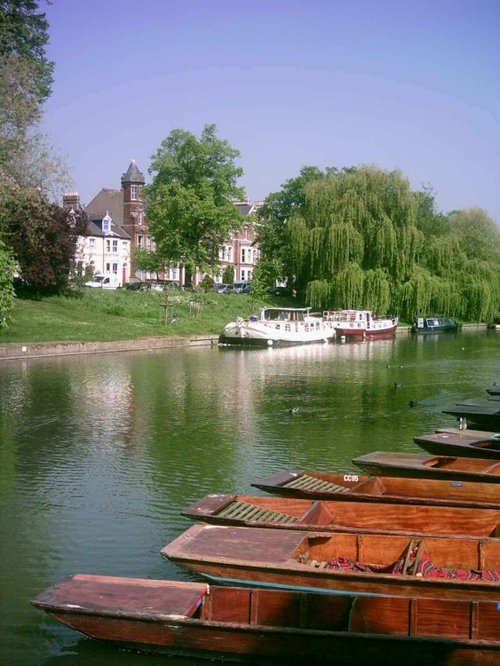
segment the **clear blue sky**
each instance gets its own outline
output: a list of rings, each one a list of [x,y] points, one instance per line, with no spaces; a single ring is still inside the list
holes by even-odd
[[[416,190],[427,184],[436,190],[438,208],[444,212],[479,205],[500,223],[499,110],[500,0],[142,0],[53,0],[52,6],[40,1],[50,23],[49,57],[56,62],[54,91],[46,105],[44,126],[57,150],[65,156],[83,202],[87,202],[103,187],[120,187],[120,178],[133,158],[146,176],[152,155],[172,129],[182,128],[199,135],[205,123],[216,123],[218,134],[241,152],[242,184],[251,200],[261,199],[298,174],[303,165],[343,167],[371,163],[388,170],[399,168]]]

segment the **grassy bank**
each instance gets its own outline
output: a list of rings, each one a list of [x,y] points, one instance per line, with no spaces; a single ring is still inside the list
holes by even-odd
[[[43,342],[81,342],[122,340],[153,336],[220,334],[225,324],[239,316],[246,317],[265,304],[286,305],[293,303],[285,299],[268,297],[265,302],[252,295],[208,293],[204,294],[182,293],[173,295],[169,292],[160,293],[150,292],[136,292],[124,290],[110,291],[87,289],[70,296],[54,296],[35,300],[23,298],[16,299],[11,321],[7,329],[0,332],[0,343]]]

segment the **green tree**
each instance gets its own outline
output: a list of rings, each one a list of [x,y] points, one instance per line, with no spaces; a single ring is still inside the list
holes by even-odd
[[[157,279],[159,279],[159,273],[165,271],[166,266],[164,261],[160,255],[157,252],[145,250],[144,248],[137,247],[132,250],[132,264],[135,269],[138,270],[150,273],[156,273]]]
[[[149,172],[153,177],[152,183],[145,190],[149,226],[156,245],[156,252],[166,264],[177,264],[186,266],[187,282],[196,269],[214,273],[219,263],[219,248],[229,238],[231,231],[241,226],[241,215],[232,202],[244,196],[244,190],[235,184],[244,171],[234,164],[240,153],[231,147],[227,141],[217,138],[215,125],[206,125],[199,139],[190,132],[178,129],[172,131],[152,158]]]
[[[450,213],[449,218],[450,234],[455,237],[468,258],[483,261],[495,261],[500,262],[500,230],[496,223],[492,220],[484,209],[478,208],[472,208],[464,210],[454,211]]]
[[[15,265],[11,251],[0,239],[0,330],[7,325],[9,314],[13,306],[14,301],[13,274],[14,276]]]
[[[88,218],[82,210],[69,217],[68,211],[55,204],[49,203],[43,193],[32,189],[21,197],[13,196],[6,201],[0,212],[0,227],[3,231],[3,238],[12,251],[22,278],[36,292],[53,292],[60,291],[67,287],[78,236],[87,235]]]
[[[331,168],[324,172],[313,166],[303,166],[298,177],[286,181],[279,192],[271,193],[257,212],[258,222],[256,244],[260,247],[261,257],[259,263],[254,272],[254,281],[264,289],[274,286],[277,280],[287,280],[291,286],[295,278],[293,267],[289,236],[286,228],[289,220],[294,213],[302,213],[305,205],[305,186],[310,182],[323,179],[327,173],[335,173],[335,169]]]
[[[33,0],[0,0],[0,206],[3,196],[8,196],[11,189],[18,190],[26,186],[51,187],[55,183],[54,168],[59,176],[60,165],[57,159],[52,157],[45,138],[34,130],[41,117],[42,105],[51,92],[53,70],[54,64],[46,58],[45,47],[48,41],[48,24],[44,14],[38,11],[38,3]]]

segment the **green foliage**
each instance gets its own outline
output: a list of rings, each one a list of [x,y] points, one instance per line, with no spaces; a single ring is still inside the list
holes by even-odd
[[[207,274],[205,274],[203,278],[198,285],[201,290],[201,291],[206,292],[210,291],[214,286],[215,282],[213,278]]]
[[[132,260],[131,262],[134,269],[150,273],[156,273],[159,280],[159,273],[165,271],[166,265],[164,261],[157,252],[146,250],[140,247],[134,247],[132,250]]]
[[[0,240],[0,329],[5,328],[7,324],[9,315],[14,303],[15,293],[14,294],[13,280],[15,265],[10,249]]]
[[[47,60],[45,53],[45,47],[48,41],[48,24],[44,13],[37,12],[39,3],[34,0],[0,0],[0,57],[12,56],[19,60],[30,65],[31,73],[30,89],[25,91],[28,96],[33,95],[41,104],[50,95],[53,76],[54,63]]]
[[[226,284],[233,284],[234,280],[234,266],[230,265],[227,265],[224,269],[223,273],[222,274],[222,282]]]
[[[269,270],[276,262],[290,285],[315,308],[368,308],[378,313],[396,313],[409,322],[418,315],[433,314],[451,315],[463,320],[488,321],[492,319],[500,302],[500,230],[483,210],[454,211],[448,217],[436,211],[433,191],[428,187],[422,192],[412,192],[407,181],[399,171],[386,172],[373,166],[323,172],[312,170],[308,179],[302,175],[286,183],[281,193],[270,195],[262,210],[263,222],[261,260],[270,277],[276,275]]]
[[[228,142],[217,138],[215,125],[205,125],[199,140],[189,132],[178,129],[172,131],[153,157],[149,171],[153,176],[153,182],[145,188],[149,226],[156,245],[158,255],[165,264],[184,264],[192,274],[195,269],[212,272],[217,269],[219,261],[219,248],[228,239],[230,232],[241,225],[241,215],[233,203],[234,198],[242,198],[244,193],[242,188],[237,187],[236,182],[244,171],[234,163],[240,153],[231,147]]]
[[[67,211],[54,204],[50,204],[38,190],[30,189],[8,198],[0,209],[0,226],[3,230],[4,241],[11,249],[23,280],[34,290],[40,292],[56,292],[64,290],[68,284],[72,262],[76,248],[77,237],[87,233],[88,218],[84,212],[78,211],[70,220]]]

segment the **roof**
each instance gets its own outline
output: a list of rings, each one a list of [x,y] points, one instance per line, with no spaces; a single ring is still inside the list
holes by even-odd
[[[120,226],[116,224],[112,219],[111,224],[111,230],[108,234],[102,231],[102,218],[99,216],[90,216],[91,218],[88,225],[88,236],[100,237],[119,238],[123,240],[130,240],[131,236]]]
[[[144,176],[137,166],[134,160],[132,160],[126,172],[122,174],[121,180],[122,184],[127,183],[135,183],[144,184],[145,180]]]
[[[120,189],[103,188],[86,207],[86,212],[91,219],[102,219],[108,212],[114,222],[119,226],[123,225],[123,191]]]

